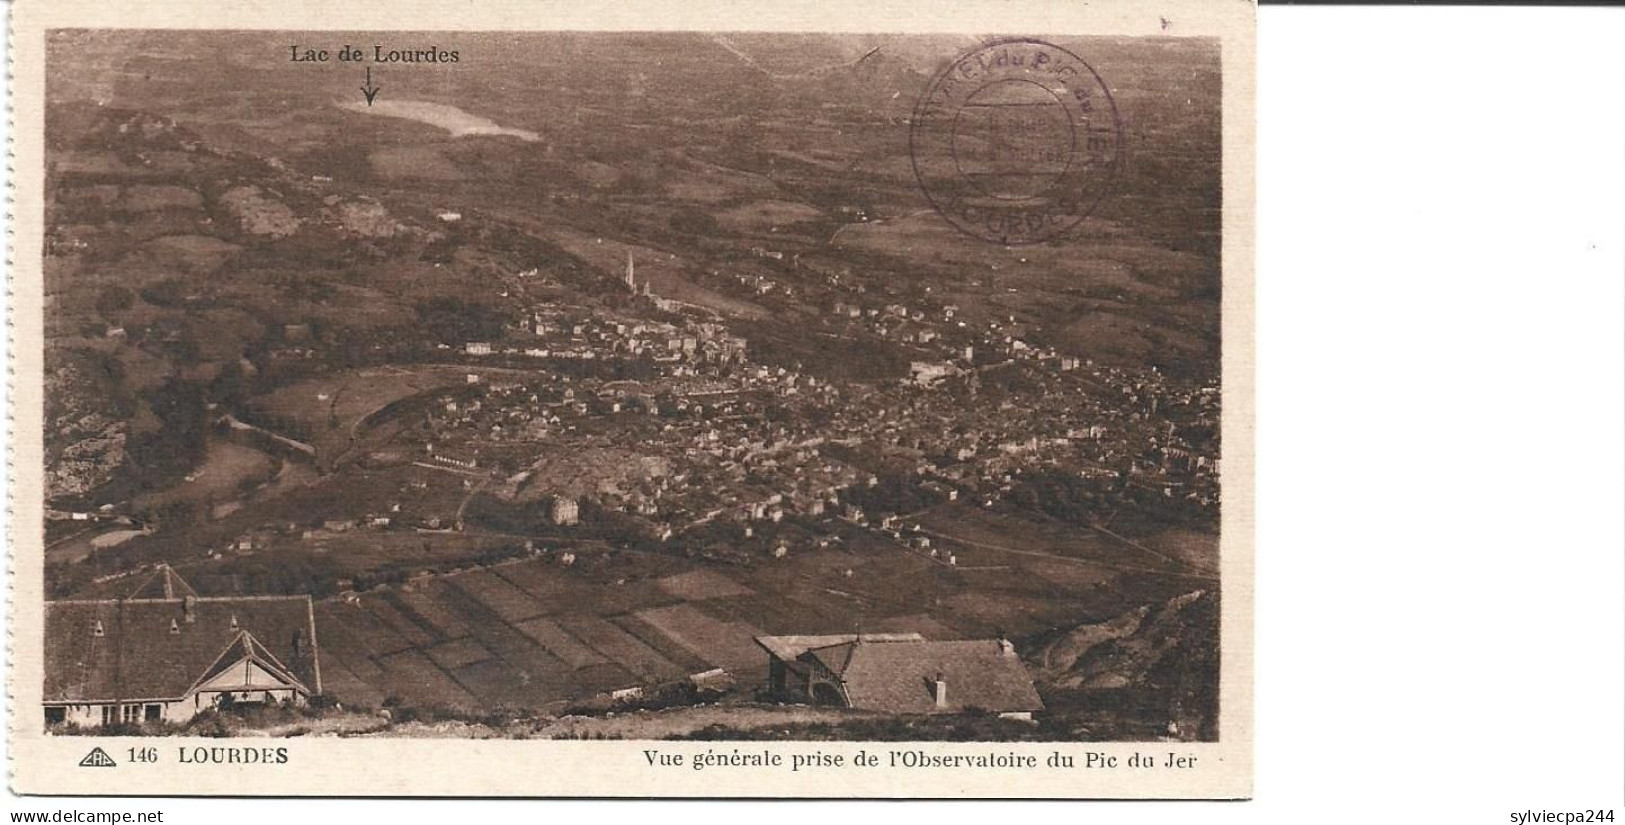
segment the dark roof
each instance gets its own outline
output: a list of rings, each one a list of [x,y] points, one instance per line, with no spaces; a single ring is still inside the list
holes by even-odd
[[[58,601],[45,603],[45,702],[108,702],[118,700],[182,699],[196,683],[216,667],[231,645],[244,645],[244,630],[250,633],[248,650],[257,648],[311,691],[321,692],[313,607],[309,596],[129,600]],[[192,621],[187,620],[187,603],[191,604]]]
[[[853,708],[898,713],[951,713],[976,708],[995,713],[1043,710],[1043,706],[1030,677],[1013,648],[1007,650],[1000,640],[875,642],[864,639],[812,650],[807,653],[837,675],[845,684],[848,701]],[[946,684],[946,707],[937,707],[935,700],[935,683],[939,675]]]

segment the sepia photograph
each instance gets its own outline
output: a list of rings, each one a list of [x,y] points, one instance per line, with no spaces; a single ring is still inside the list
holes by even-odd
[[[258,743],[244,754],[220,739],[925,743],[1144,743],[1172,771],[1251,700],[1221,676],[1231,649],[1221,642],[1231,596],[1223,555],[1247,555],[1247,478],[1230,487],[1231,451],[1225,354],[1250,359],[1249,337],[1226,338],[1226,312],[1250,312],[1250,275],[1226,269],[1225,193],[1225,75],[1220,38],[1163,18],[1155,35],[692,31],[536,31],[52,28],[42,32],[39,694],[16,718],[48,740],[210,738],[180,761],[276,761]],[[973,762],[988,769],[1034,765],[1001,750]],[[898,749],[890,768],[935,764],[925,753]]]
[[[1625,110],[1625,15],[1617,8],[1325,4],[1246,0],[1031,2],[415,0],[336,4],[317,0],[18,0],[0,5],[7,80],[5,417],[4,814],[14,823],[174,825],[254,816],[266,802],[299,823],[519,819],[928,818],[938,825],[1074,811],[1100,823],[1295,821],[1609,823],[1619,816],[1625,496]]]

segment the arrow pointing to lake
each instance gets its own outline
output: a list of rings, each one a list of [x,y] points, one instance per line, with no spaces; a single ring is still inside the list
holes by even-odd
[[[370,65],[367,69],[366,85],[360,89],[364,94],[369,107],[373,104],[374,98],[381,89],[381,87],[374,87],[371,80],[371,72]]]

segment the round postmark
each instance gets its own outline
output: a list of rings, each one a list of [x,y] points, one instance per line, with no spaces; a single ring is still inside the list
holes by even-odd
[[[1067,50],[1039,40],[1017,39],[992,42],[958,57],[930,83],[916,106],[910,129],[910,156],[918,182],[927,200],[951,225],[982,240],[1009,245],[1037,243],[1062,235],[1083,220],[1107,194],[1119,167],[1122,137],[1116,106],[1105,83],[1089,65]]]

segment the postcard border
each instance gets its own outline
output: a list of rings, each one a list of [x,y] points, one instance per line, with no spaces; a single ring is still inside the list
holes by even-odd
[[[226,11],[208,0],[122,5],[90,0],[18,0],[12,22],[11,378],[12,418],[10,533],[11,626],[9,655],[11,787],[23,794],[215,795],[330,796],[429,796],[799,798],[1248,798],[1252,793],[1253,441],[1254,403],[1254,126],[1256,6],[1242,0],[1183,0],[1154,4],[1124,0],[1017,6],[995,0],[962,0],[948,7],[852,0],[795,6],[734,2],[663,3],[640,0],[596,7],[571,2],[490,2],[469,8],[416,0],[391,4],[387,18],[360,4],[333,7],[315,0],[268,2]],[[283,768],[248,774],[242,765],[183,770],[172,762],[149,769],[88,773],[76,763],[93,746],[121,749],[138,742],[173,747],[220,745],[223,740],[45,736],[19,709],[39,706],[43,610],[43,499],[19,493],[43,489],[42,349],[16,345],[42,339],[44,33],[54,28],[133,28],[337,30],[403,30],[800,31],[1220,37],[1223,86],[1222,336],[1221,715],[1218,743],[1178,743],[1205,767],[1187,774],[1076,773],[1036,776],[995,769],[970,776],[921,771],[803,775],[739,769],[722,775],[637,770],[647,743],[483,740],[352,739],[226,740],[233,743],[287,746],[293,756]],[[1107,753],[1122,758],[1152,743],[924,743],[908,746],[930,753],[961,753],[971,748],[1032,752]],[[849,754],[889,743],[750,743],[786,753],[817,748]]]

